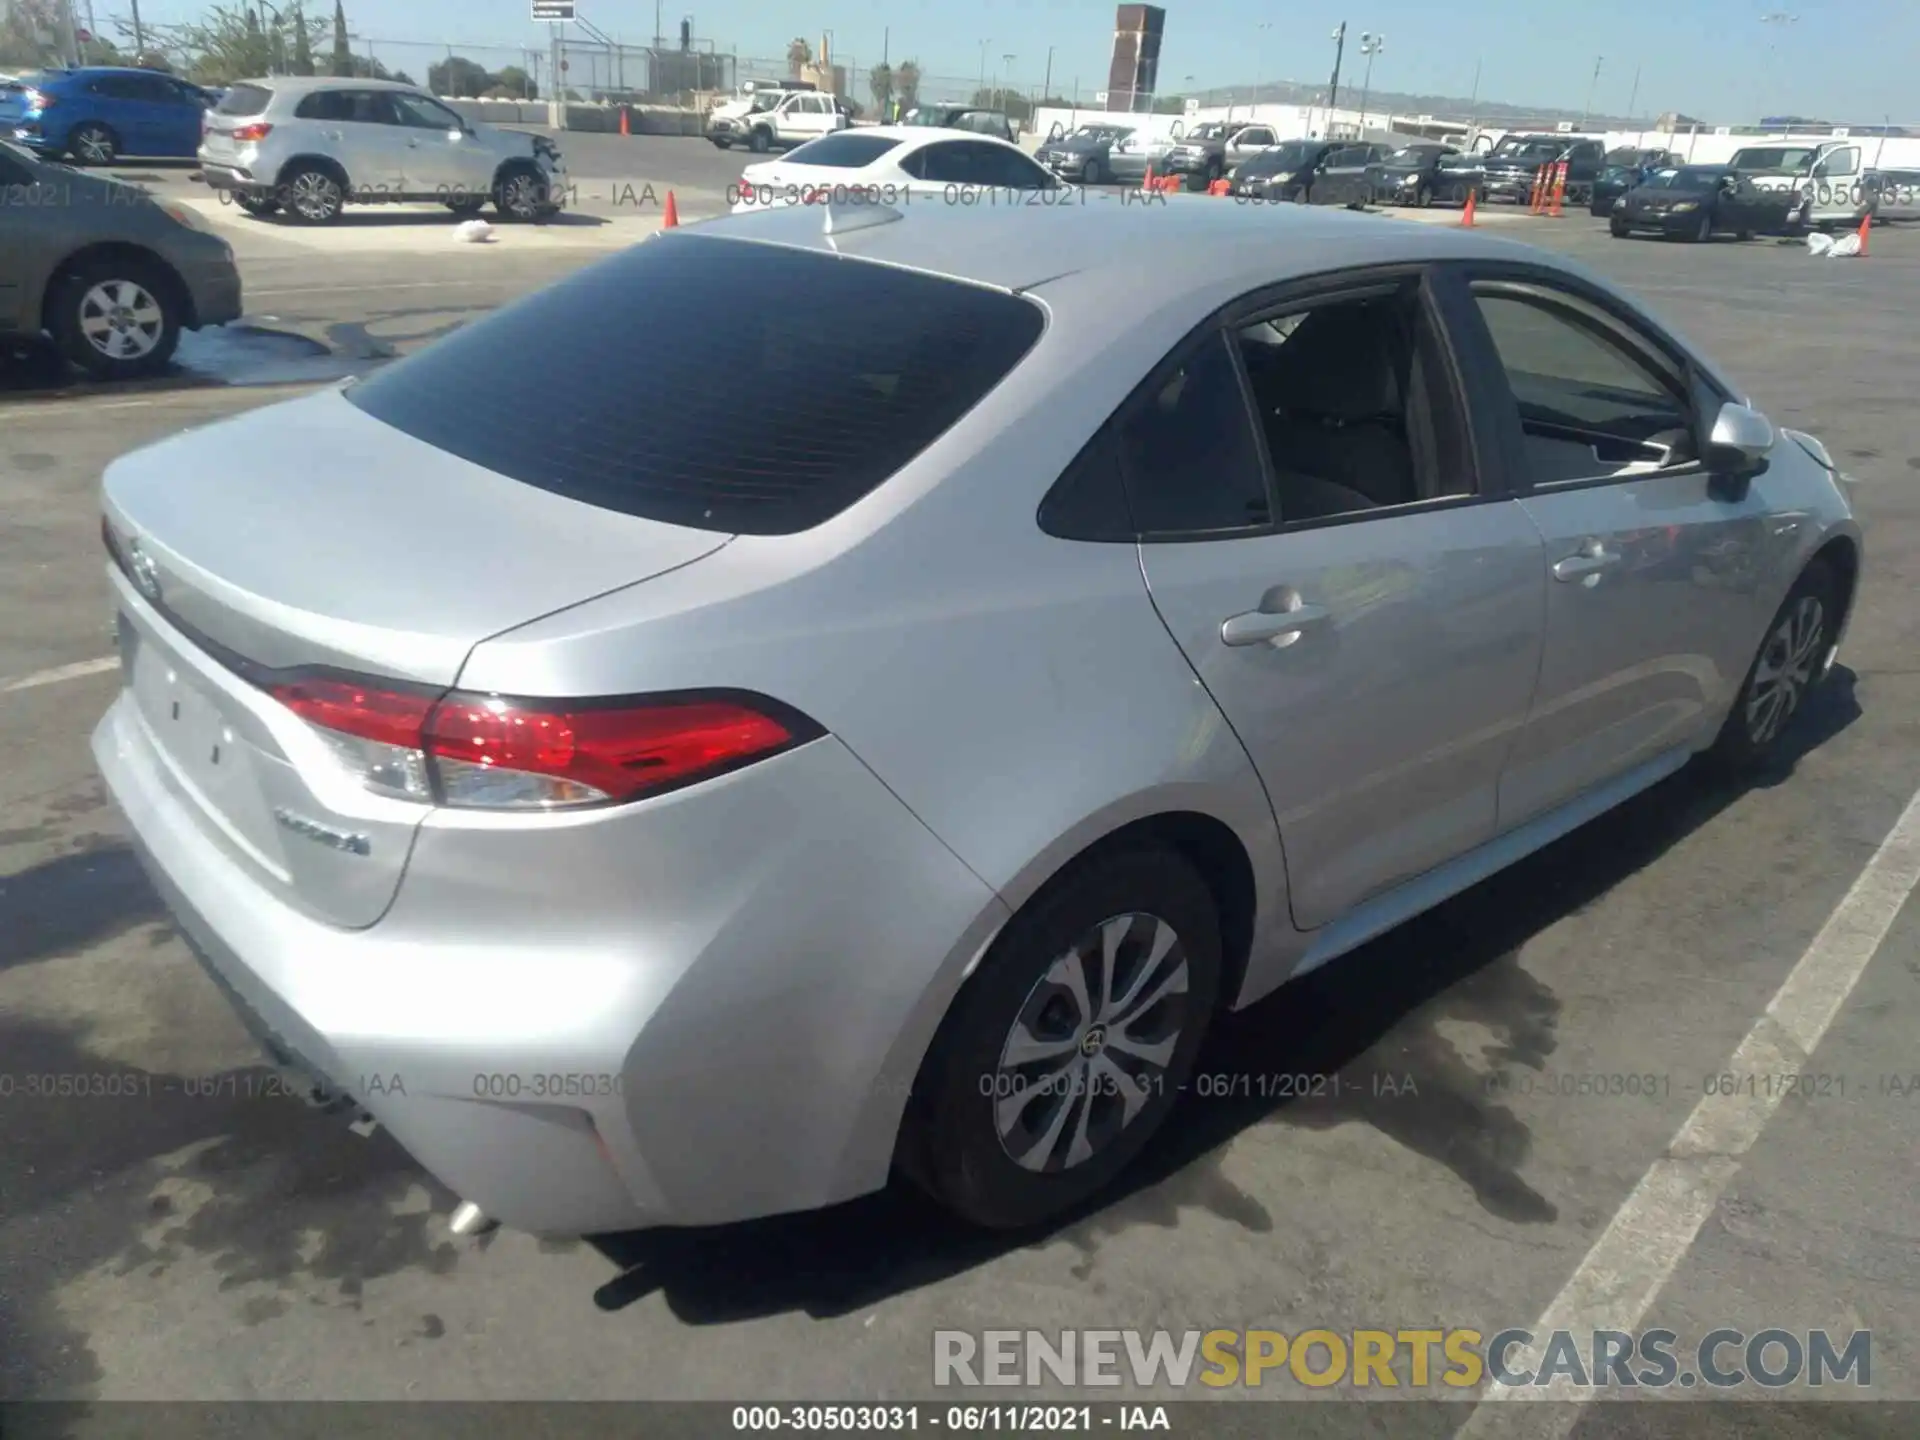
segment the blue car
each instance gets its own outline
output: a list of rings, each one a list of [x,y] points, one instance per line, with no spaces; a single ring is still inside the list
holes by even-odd
[[[0,135],[50,159],[68,158],[82,165],[106,165],[121,157],[193,158],[200,143],[203,117],[210,105],[206,90],[157,71],[127,68],[87,67],[41,72],[0,88]]]

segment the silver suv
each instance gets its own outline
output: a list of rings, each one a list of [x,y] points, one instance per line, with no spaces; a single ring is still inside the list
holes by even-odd
[[[491,202],[502,219],[534,220],[558,211],[566,199],[566,175],[558,147],[546,137],[470,121],[416,87],[377,80],[321,77],[280,77],[236,83],[205,118],[198,155],[206,182],[252,214],[264,216],[282,210],[297,223],[326,224],[335,221],[348,203],[439,202],[459,214],[473,214]]]

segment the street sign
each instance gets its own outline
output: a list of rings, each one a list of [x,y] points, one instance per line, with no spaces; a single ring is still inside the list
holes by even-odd
[[[1196,116],[1200,108],[1200,100],[1196,97],[1189,97],[1185,100],[1184,113],[1188,116]]]
[[[533,21],[574,21],[576,8],[575,0],[531,0]]]
[[[84,44],[92,42],[95,36],[88,30],[83,28],[75,30],[75,39],[80,43]]]
[[[1106,104],[1108,100],[1108,92],[1103,90],[1095,93],[1094,99],[1096,104]]]

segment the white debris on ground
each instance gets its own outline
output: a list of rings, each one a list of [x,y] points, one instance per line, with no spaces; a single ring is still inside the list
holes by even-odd
[[[491,243],[493,226],[488,221],[481,219],[473,219],[460,223],[453,232],[456,239],[466,243]]]
[[[1838,238],[1816,231],[1806,237],[1807,247],[1812,256],[1826,258],[1848,258],[1858,256],[1862,248],[1861,238],[1857,232],[1852,232]]]

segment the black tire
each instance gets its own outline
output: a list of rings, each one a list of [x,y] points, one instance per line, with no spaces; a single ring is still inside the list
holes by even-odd
[[[1086,162],[1083,170],[1082,179],[1083,186],[1092,186],[1102,183],[1104,174],[1101,163],[1097,157],[1091,157]]]
[[[443,202],[454,215],[464,218],[476,215],[489,203],[489,196],[475,194],[451,198]]]
[[[1753,237],[1753,232],[1750,228],[1742,227],[1736,231],[1736,240],[1743,242],[1750,241]]]
[[[1628,238],[1630,234],[1630,228],[1624,220],[1618,217],[1612,217],[1609,222],[1609,232],[1615,238]]]
[[[66,146],[67,153],[76,165],[111,165],[119,156],[117,138],[110,128],[97,122],[87,122],[75,128],[69,135]]]
[[[180,338],[184,306],[177,277],[157,260],[132,256],[94,260],[77,268],[56,282],[49,300],[49,329],[66,360],[98,379],[113,380],[140,378],[160,371],[170,361]],[[142,323],[149,311],[158,310],[157,322]],[[113,354],[112,349],[137,349],[137,353]]]
[[[1708,211],[1702,211],[1699,221],[1691,234],[1687,237],[1691,243],[1702,244],[1711,242],[1713,231],[1712,214]]]
[[[491,199],[497,217],[503,222],[526,223],[538,221],[554,212],[545,175],[532,162],[517,162],[503,168],[497,177]]]
[[[280,193],[286,214],[294,222],[307,225],[329,225],[338,221],[346,203],[346,186],[337,172],[319,165],[301,164],[282,175]]]
[[[1415,208],[1425,209],[1431,207],[1434,201],[1434,196],[1432,187],[1424,182],[1416,187],[1414,202]]]
[[[1839,577],[1828,563],[1817,558],[1802,572],[1768,626],[1735,701],[1712,748],[1701,759],[1712,772],[1733,779],[1764,767],[1779,749],[1782,738],[1810,692],[1826,680],[1830,672],[1834,642],[1845,599]],[[1801,678],[1782,687],[1784,713],[1774,716],[1759,696],[1762,689],[1774,684],[1775,671]],[[1803,641],[1795,625],[1806,621],[1802,608],[1810,601],[1816,629]]]
[[[234,203],[244,212],[255,217],[267,217],[276,213],[280,208],[280,201],[272,195],[254,195],[235,193]]]
[[[748,146],[751,152],[757,154],[764,154],[768,152],[771,146],[771,134],[763,127],[756,127],[750,132]]]
[[[991,1229],[1019,1229],[1059,1217],[1095,1196],[1138,1156],[1167,1117],[1190,1077],[1217,1000],[1221,966],[1218,919],[1212,894],[1198,873],[1177,852],[1144,844],[1088,856],[1055,879],[1010,922],[954,1003],[920,1071],[903,1139],[903,1169],[936,1200],[968,1222]],[[1129,916],[1136,927],[1120,952],[1141,964],[1156,919],[1171,927],[1176,939],[1151,976],[1129,970],[1125,977],[1157,989],[1168,969],[1185,959],[1188,989],[1136,1013],[1132,1025],[1159,1034],[1146,1020],[1178,1026],[1168,1064],[1138,1114],[1108,1133],[1087,1158],[1060,1168],[1029,1169],[1014,1160],[996,1125],[995,1111],[1008,1093],[1002,1052],[1023,1015],[1044,1023],[1060,1005],[1072,1012],[1067,989],[1043,983],[1052,965],[1110,920]],[[1064,1105],[1070,1126],[1089,1108],[1095,1132],[1117,1119],[1118,1095],[1093,1096],[1087,1087],[1056,1101],[1037,1087],[1024,1113],[1040,1127]],[[1069,1045],[1066,1055],[1098,1053],[1070,1043],[1077,1026],[1059,1032]],[[1031,1083],[1040,1088],[1047,1083],[1042,1069]]]
[[[713,138],[712,143],[719,149],[724,151],[731,148],[732,140],[723,138]]]

